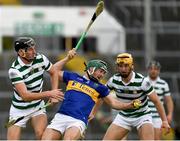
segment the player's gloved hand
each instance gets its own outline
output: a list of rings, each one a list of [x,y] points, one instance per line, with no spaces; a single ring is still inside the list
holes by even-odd
[[[165,135],[169,133],[170,133],[170,124],[169,126],[168,121],[162,121],[161,130],[164,130],[165,131]]]
[[[134,101],[133,99],[133,106],[135,109],[139,108],[142,104],[140,100],[139,99],[135,99]]]

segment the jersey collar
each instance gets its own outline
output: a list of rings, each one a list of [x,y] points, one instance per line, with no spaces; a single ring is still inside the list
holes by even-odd
[[[132,71],[132,76],[129,82],[127,83],[126,84],[123,80],[122,83],[125,85],[127,85],[134,82],[135,80],[135,73],[136,72]],[[122,78],[121,79],[122,81]]]
[[[152,79],[148,76],[149,81],[152,81],[150,82],[155,83],[160,80],[160,79],[159,75],[156,79],[157,80],[150,80]]]
[[[31,64],[26,64],[22,61],[20,57],[19,58],[19,55],[17,59],[19,63],[22,67],[25,66],[31,66],[33,62],[29,63]]]

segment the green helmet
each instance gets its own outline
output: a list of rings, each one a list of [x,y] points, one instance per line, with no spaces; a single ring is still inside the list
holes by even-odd
[[[90,60],[87,64],[85,71],[90,70],[88,69],[92,67],[96,69],[94,71],[97,69],[102,69],[106,72],[108,72],[107,65],[107,63],[101,60],[97,59],[98,60]]]

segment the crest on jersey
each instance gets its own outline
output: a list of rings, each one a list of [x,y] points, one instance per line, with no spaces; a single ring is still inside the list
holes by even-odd
[[[27,73],[24,77],[24,79],[28,78],[29,76]]]
[[[98,83],[94,83],[94,87],[96,88],[100,85]]]
[[[148,80],[146,83],[146,87],[150,87],[151,85],[151,84]]]
[[[30,74],[34,74],[35,73],[35,69],[33,67],[30,71]]]

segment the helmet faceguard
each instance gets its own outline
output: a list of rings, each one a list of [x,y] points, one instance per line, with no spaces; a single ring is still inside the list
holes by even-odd
[[[25,49],[26,52],[29,47],[34,47],[36,45],[34,40],[32,38],[28,37],[21,37],[19,38],[15,41],[15,45],[14,45],[16,53],[17,52],[21,49]]]
[[[121,63],[128,64],[131,68],[133,64],[133,59],[131,54],[127,53],[121,53],[123,54],[118,54],[116,61],[116,64],[119,64]]]
[[[94,81],[99,81],[97,79],[93,77],[93,73],[98,69],[102,69],[103,70],[107,73],[108,71],[107,67],[107,63],[101,60],[90,60],[86,66],[85,70],[87,73],[90,79]],[[94,69],[90,72],[90,68]]]

